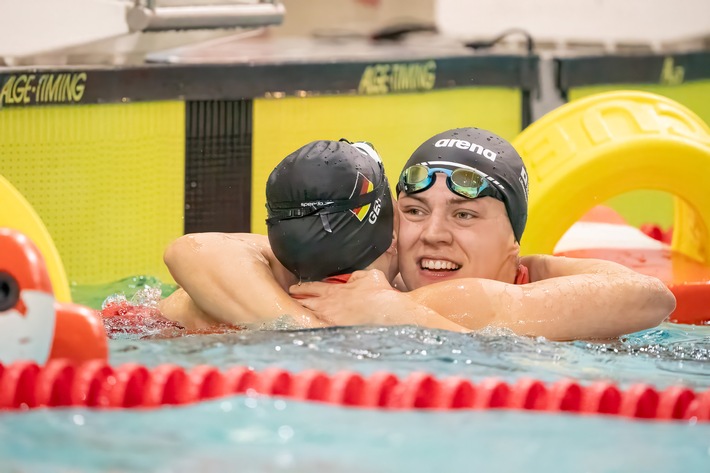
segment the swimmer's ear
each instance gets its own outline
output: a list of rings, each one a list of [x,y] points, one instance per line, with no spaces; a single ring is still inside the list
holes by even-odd
[[[510,249],[510,256],[515,257],[513,258],[519,259],[520,255],[520,245],[518,241],[514,239]]]
[[[393,231],[393,236],[392,241],[387,251],[392,253],[394,255],[398,254],[397,253],[397,232],[396,227]]]
[[[397,253],[398,232],[399,222],[399,217],[397,209],[395,208],[393,219],[393,228],[392,241],[388,251],[392,250],[392,254],[396,255]]]

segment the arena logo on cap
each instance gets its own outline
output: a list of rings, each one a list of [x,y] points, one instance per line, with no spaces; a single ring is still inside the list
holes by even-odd
[[[494,162],[498,154],[480,145],[465,140],[453,139],[441,139],[436,142],[434,146],[438,148],[447,147],[454,147],[476,153]]]

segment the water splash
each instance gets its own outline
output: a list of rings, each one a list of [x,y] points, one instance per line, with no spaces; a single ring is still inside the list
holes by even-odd
[[[575,378],[583,382],[609,380],[625,385],[636,382],[646,382],[658,387],[681,384],[697,388],[710,388],[710,326],[693,326],[667,323],[655,328],[610,341],[553,342],[545,339],[516,336],[507,330],[491,327],[472,334],[462,334],[406,326],[384,327],[336,327],[324,329],[300,329],[290,317],[283,316],[267,324],[246,327],[254,330],[234,330],[230,333],[202,334],[187,331],[160,316],[156,306],[165,289],[154,279],[136,276],[105,286],[92,286],[102,291],[100,300],[139,307],[138,312],[128,310],[123,314],[142,317],[139,324],[129,320],[113,320],[107,326],[113,337],[110,346],[112,363],[136,362],[151,366],[163,363],[175,363],[187,367],[207,363],[225,369],[236,364],[264,368],[274,365],[293,370],[320,369],[330,372],[342,369],[354,370],[366,375],[381,369],[401,374],[424,370],[440,376],[456,375],[474,379],[493,375],[511,382],[522,376],[531,376],[550,382],[563,378]]]
[[[181,336],[186,332],[184,328],[176,323],[163,317],[158,308],[161,298],[175,290],[169,287],[164,291],[162,282],[156,278],[145,276],[135,276],[105,285],[84,287],[85,295],[92,295],[97,296],[107,290],[111,291],[103,300],[100,305],[102,318],[109,338],[114,339],[132,339],[161,338]],[[88,305],[87,301],[80,302]]]
[[[183,337],[167,340],[116,341],[110,346],[113,363],[135,362],[155,366],[161,363],[175,363],[187,368],[206,363],[225,369],[238,364],[259,369],[276,366],[293,371],[319,369],[330,373],[345,369],[367,375],[383,369],[404,377],[414,371],[426,371],[441,377],[461,376],[475,381],[485,377],[498,377],[513,383],[521,377],[534,377],[550,383],[564,378],[574,378],[586,383],[602,380],[616,382],[623,386],[643,381],[660,388],[676,384],[682,384],[701,389],[710,387],[710,355],[707,351],[710,340],[710,327],[698,327],[692,339],[687,339],[690,328],[665,323],[655,334],[640,332],[615,342],[554,342],[541,338],[530,338],[489,330],[471,334],[464,334],[406,326],[390,327],[335,327],[323,329],[264,331],[245,330],[238,333]]]
[[[96,309],[101,309],[107,298],[114,296],[118,298],[122,295],[126,300],[130,300],[140,291],[147,288],[154,290],[160,290],[161,297],[166,297],[177,289],[177,285],[165,283],[156,277],[145,275],[136,275],[112,282],[103,284],[89,285],[80,285],[73,281],[71,288],[72,300],[77,303]]]

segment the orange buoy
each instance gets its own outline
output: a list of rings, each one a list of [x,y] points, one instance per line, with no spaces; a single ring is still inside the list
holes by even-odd
[[[100,318],[93,310],[80,305],[56,301],[45,262],[36,245],[26,236],[18,231],[0,227],[0,362],[7,363],[22,360],[43,364],[52,358],[64,358],[74,361],[84,361],[92,359],[106,359],[108,355],[107,338]]]

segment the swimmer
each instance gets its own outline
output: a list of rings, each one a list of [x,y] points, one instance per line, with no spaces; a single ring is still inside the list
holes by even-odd
[[[386,316],[387,324],[413,323],[409,314],[424,306],[471,330],[492,326],[504,327],[522,335],[544,336],[551,339],[609,338],[655,326],[667,317],[675,307],[674,297],[662,282],[609,261],[545,256],[519,257],[520,244],[527,220],[528,178],[522,159],[510,143],[489,131],[473,128],[461,128],[437,134],[417,148],[405,165],[397,184],[399,220],[398,236],[399,270],[406,287],[412,290],[405,295],[390,292],[383,279],[373,272],[355,274],[348,285],[341,288],[328,288],[315,283],[291,287],[292,293],[318,295],[302,302],[321,318],[335,324],[375,324],[384,319],[366,307],[375,307]]]
[[[213,233],[184,236],[166,251],[165,259],[181,289],[161,302],[160,308],[164,315],[188,328],[200,328],[221,323],[265,323],[287,313],[302,327],[318,327],[326,325],[287,294],[287,287],[300,282],[325,280],[344,283],[353,271],[367,269],[376,270],[390,282],[397,275],[394,202],[380,157],[369,143],[352,143],[342,141],[315,141],[296,150],[279,163],[270,175],[266,183],[267,219],[267,237],[250,234],[229,235]],[[185,277],[199,274],[199,269],[181,266],[192,261],[177,254],[184,243],[195,256],[210,266],[219,265],[229,272],[238,272],[250,280],[251,297],[244,297],[232,283],[232,279],[212,279],[210,270],[197,278]],[[440,328],[461,329],[449,320],[437,316],[438,321],[427,322]]]
[[[552,339],[609,338],[655,326],[667,317],[675,307],[675,298],[660,280],[640,274],[610,261],[557,257],[542,255],[519,257],[519,251],[527,216],[527,174],[521,158],[508,142],[488,131],[473,127],[445,131],[425,141],[412,155],[402,171],[398,184],[398,262],[403,284],[410,292],[393,292],[388,275],[376,269],[356,272],[347,284],[337,286],[313,282],[290,286],[291,294],[313,296],[299,302],[324,323],[340,325],[373,324],[409,324],[442,328],[442,318],[454,322],[452,330],[467,331],[492,326],[505,328],[522,335],[543,336]],[[270,249],[247,244],[243,237],[233,237],[231,243],[205,250],[211,243],[203,240],[201,252],[219,256],[226,248],[243,264],[252,265],[248,276],[226,265],[190,253],[195,241],[182,238],[167,250],[166,262],[176,278],[193,281],[193,290],[202,284],[194,269],[202,266],[211,279],[222,281],[221,291],[214,292],[233,305],[232,313],[236,321],[244,315],[237,313],[248,304],[252,307],[266,307],[269,299],[287,295],[277,293],[285,286],[267,258]],[[263,293],[256,290],[264,287],[271,290]]]

